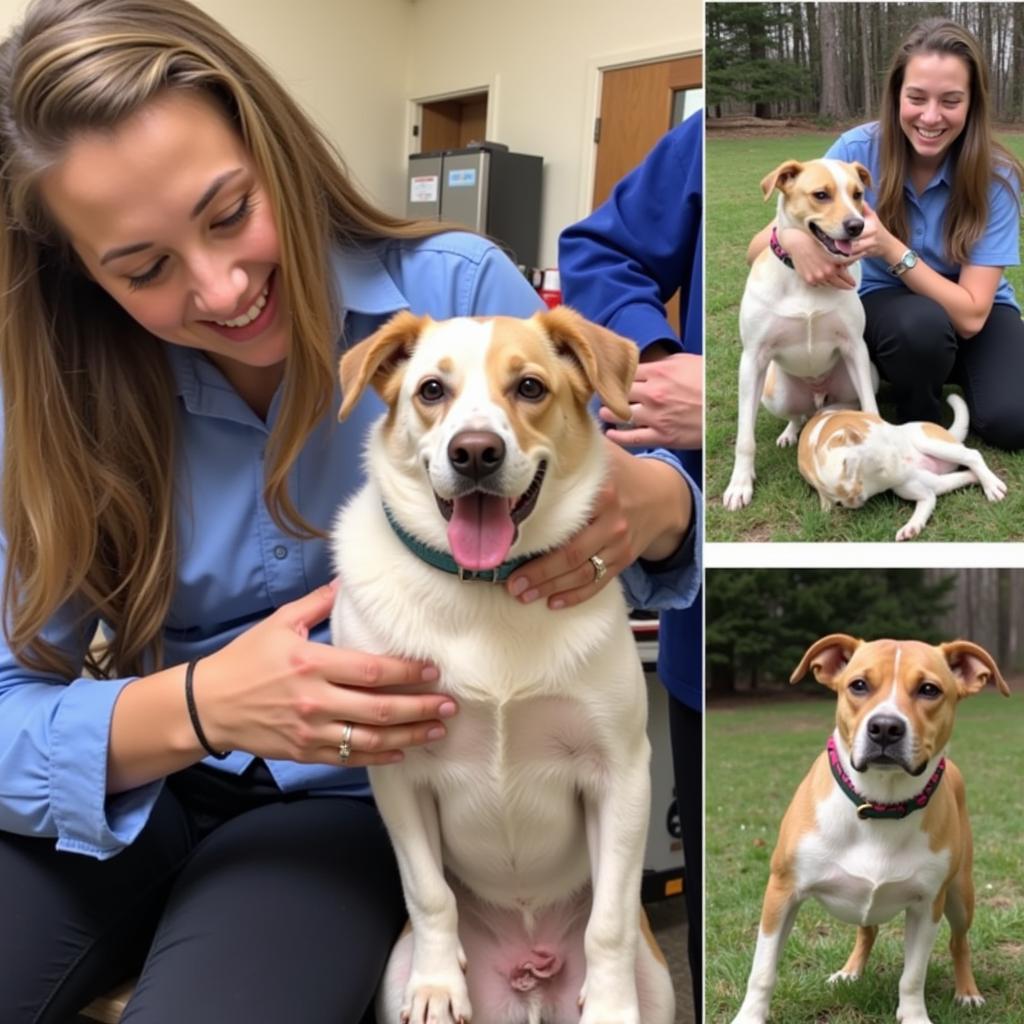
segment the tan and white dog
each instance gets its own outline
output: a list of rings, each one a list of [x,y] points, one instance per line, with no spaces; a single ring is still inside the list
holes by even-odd
[[[1000,501],[1006,496],[1006,484],[989,469],[981,453],[964,445],[969,423],[966,402],[953,393],[946,398],[954,411],[954,420],[949,430],[928,421],[893,425],[868,412],[829,409],[821,411],[808,422],[799,437],[798,462],[801,475],[816,490],[824,511],[836,504],[859,509],[872,496],[890,489],[902,498],[917,502],[912,516],[896,534],[896,541],[911,539],[920,534],[934,510],[937,496],[974,483],[980,484],[989,501]]]
[[[990,654],[974,644],[963,640],[932,646],[916,641],[862,641],[841,633],[820,638],[807,651],[790,680],[797,683],[809,669],[818,681],[838,694],[836,726],[828,744],[798,788],[783,819],[766,890],[756,950],[745,998],[733,1024],[765,1024],[781,951],[802,901],[812,896],[838,919],[859,926],[855,946],[845,965],[827,980],[832,984],[861,976],[880,924],[905,911],[905,962],[900,980],[897,1020],[905,1024],[930,1024],[924,998],[926,968],[943,913],[949,920],[957,1002],[968,1006],[984,1003],[972,975],[967,933],[973,918],[972,840],[961,773],[946,755],[958,702],[993,682],[1007,697],[1010,690]]]
[[[595,390],[607,406],[628,418],[627,393],[637,362],[636,346],[562,308],[521,320],[504,317],[436,321],[404,312],[343,356],[343,417],[371,384],[389,407],[371,432],[366,452],[368,484],[338,516],[333,548],[342,583],[332,617],[332,638],[343,646],[431,661],[440,668],[440,689],[454,696],[460,709],[442,741],[406,751],[402,763],[370,769],[373,791],[396,850],[411,928],[396,944],[377,997],[380,1024],[473,1021],[496,1024],[672,1024],[675,1004],[669,975],[652,936],[644,929],[639,895],[650,798],[645,686],[620,586],[609,586],[578,606],[552,613],[542,601],[523,605],[499,585],[461,581],[459,573],[504,576],[525,557],[559,546],[585,525],[605,474],[605,444],[586,406]]]
[[[826,404],[848,404],[875,413],[877,378],[863,338],[865,315],[856,291],[824,286],[810,287],[795,270],[773,234],[772,244],[759,255],[751,267],[741,304],[739,321],[742,346],[739,374],[738,422],[733,473],[722,500],[733,511],[748,505],[753,495],[756,418],[759,400],[776,416],[790,421],[776,443],[783,447],[795,445],[804,420]],[[863,165],[828,159],[806,162],[786,161],[764,178],[760,185],[766,200],[778,189],[776,231],[794,227],[812,236],[837,264],[848,264],[851,242],[863,232],[864,188],[870,184],[870,174]],[[859,283],[860,266],[854,262],[847,269]]]

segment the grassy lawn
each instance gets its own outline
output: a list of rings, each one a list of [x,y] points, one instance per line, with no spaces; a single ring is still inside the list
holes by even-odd
[[[747,272],[745,257],[748,242],[774,215],[774,202],[763,202],[758,184],[764,175],[788,158],[807,159],[822,155],[835,137],[834,133],[797,135],[781,138],[717,138],[712,130],[706,142],[706,436],[707,539],[714,541],[890,541],[910,516],[913,506],[890,492],[875,497],[861,510],[836,509],[823,514],[815,493],[799,476],[795,448],[779,449],[774,443],[785,424],[761,408],[757,423],[757,480],[752,504],[740,512],[727,512],[720,502],[731,473],[737,409],[737,379],[740,350],[737,315]],[[988,503],[979,487],[973,486],[940,498],[934,515],[921,536],[925,541],[1001,541],[1024,538],[1024,452],[1012,455],[980,444],[971,436],[967,443],[981,448],[990,467],[1008,483],[1009,493],[1002,503]],[[1015,266],[1007,274],[1019,297],[1024,295],[1024,269]],[[1024,135],[1010,135],[1002,139],[1024,159]],[[884,386],[880,398],[882,415],[887,414]]]
[[[707,1022],[727,1024],[741,1003],[756,939],[760,906],[778,826],[793,791],[822,746],[835,721],[833,700],[764,700],[740,708],[710,709],[707,718],[706,846]],[[1020,794],[1020,739],[1024,718],[1024,702],[1019,687],[1012,701],[988,691],[961,704],[951,751],[966,780],[975,846],[976,915],[971,931],[974,973],[987,1005],[976,1010],[954,1006],[948,923],[943,921],[930,963],[926,987],[927,1006],[934,1024],[1002,1024],[1024,1020],[1024,806]],[[801,909],[782,957],[772,1007],[775,1024],[872,1024],[895,1019],[902,959],[902,916],[882,927],[864,977],[852,984],[830,989],[824,980],[843,965],[852,946],[855,929],[826,915],[819,905],[809,900]]]

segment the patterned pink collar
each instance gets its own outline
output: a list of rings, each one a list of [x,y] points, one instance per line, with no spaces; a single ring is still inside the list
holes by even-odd
[[[842,764],[834,738],[830,735],[826,747],[831,771],[840,788],[856,807],[856,812],[859,818],[901,819],[926,806],[941,780],[945,770],[946,762],[944,756],[922,790],[916,795],[904,801],[888,804],[876,803],[868,800],[857,791]]]

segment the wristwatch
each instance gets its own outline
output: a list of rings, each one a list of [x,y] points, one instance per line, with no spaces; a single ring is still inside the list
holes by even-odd
[[[888,273],[898,278],[917,265],[919,258],[917,252],[912,249],[907,249],[898,262],[888,267]]]

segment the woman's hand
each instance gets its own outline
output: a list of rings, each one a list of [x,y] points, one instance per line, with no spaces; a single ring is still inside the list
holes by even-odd
[[[872,207],[865,200],[864,205],[864,228],[860,236],[852,242],[851,249],[857,258],[865,257],[880,259],[888,265],[893,264],[899,260],[908,247],[895,237],[880,221]]]
[[[630,425],[624,426],[607,407],[600,408],[600,417],[604,422],[620,425],[606,432],[606,437],[622,446],[661,447],[676,449],[697,449],[702,443],[703,397],[703,357],[695,354],[676,353],[654,361],[640,362],[628,397],[632,413]]]
[[[401,761],[403,748],[442,738],[445,732],[441,719],[455,715],[457,708],[449,696],[421,691],[439,678],[437,669],[425,663],[373,655],[308,640],[309,629],[330,615],[336,588],[326,586],[284,606],[219,651],[201,660],[195,668],[194,689],[198,713],[209,742],[217,750],[242,750],[264,757],[337,765],[347,723],[352,725],[348,766],[377,765]]]
[[[824,285],[848,290],[856,287],[856,282],[847,269],[848,264],[837,263],[825,250],[819,242],[806,232],[795,228],[785,228],[779,234],[779,241],[782,247],[789,255],[794,265],[794,271],[799,274],[808,285],[815,287]]]
[[[680,544],[692,517],[692,498],[687,483],[673,467],[660,460],[635,457],[607,440],[608,474],[595,503],[590,522],[562,547],[528,562],[508,579],[507,590],[525,603],[548,597],[548,608],[557,609],[576,605],[593,596],[640,556],[654,561],[669,557]],[[590,559],[595,555],[607,570],[602,574]]]

